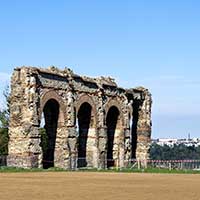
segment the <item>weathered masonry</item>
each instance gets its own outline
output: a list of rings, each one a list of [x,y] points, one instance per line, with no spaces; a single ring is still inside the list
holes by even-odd
[[[80,167],[86,167],[105,168],[115,166],[124,167],[132,159],[144,160],[148,159],[151,130],[151,106],[152,102],[151,95],[147,89],[140,87],[126,90],[117,86],[113,79],[108,77],[91,78],[74,74],[70,69],[59,70],[55,67],[51,67],[47,69],[28,67],[21,67],[14,70],[11,82],[10,112],[9,143],[9,154],[7,162],[9,166],[13,166],[29,168],[36,167],[40,168],[57,167],[68,169],[74,169]]]

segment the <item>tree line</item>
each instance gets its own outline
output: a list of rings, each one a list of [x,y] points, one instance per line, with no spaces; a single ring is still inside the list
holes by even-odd
[[[150,159],[157,160],[185,160],[189,159],[194,160],[200,160],[200,146],[195,147],[194,145],[192,146],[187,146],[184,144],[180,144],[176,145],[176,144],[171,147],[165,144],[164,146],[159,145],[155,143],[152,143],[150,149]]]

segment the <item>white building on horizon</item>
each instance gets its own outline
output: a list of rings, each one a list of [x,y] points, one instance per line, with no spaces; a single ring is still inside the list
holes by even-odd
[[[161,146],[167,145],[168,146],[173,147],[174,145],[178,145],[183,144],[187,146],[196,146],[194,147],[200,146],[200,138],[195,138],[189,139],[191,138],[186,139],[182,139],[170,138],[161,138],[157,139],[152,139],[152,143],[155,143]]]

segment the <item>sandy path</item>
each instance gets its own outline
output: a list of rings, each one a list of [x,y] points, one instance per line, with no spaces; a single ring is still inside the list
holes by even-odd
[[[149,174],[111,173],[63,172],[50,172],[48,173],[38,172],[36,173],[0,173],[0,200],[43,200],[47,199],[58,200],[62,199],[79,200],[121,200],[132,200],[136,199],[143,200],[160,200],[164,199],[171,200],[200,200],[200,175],[187,175]]]

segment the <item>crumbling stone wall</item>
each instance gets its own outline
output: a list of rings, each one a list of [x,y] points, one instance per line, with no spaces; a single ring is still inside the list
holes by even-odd
[[[32,167],[47,168],[53,166],[68,169],[74,169],[78,167],[87,167],[104,168],[112,166],[117,166],[122,167],[126,165],[125,160],[135,159],[144,160],[148,159],[151,130],[151,95],[148,90],[142,87],[126,90],[117,86],[113,78],[108,77],[92,78],[76,75],[69,69],[60,70],[54,67],[46,69],[29,67],[23,67],[14,69],[11,82],[10,115],[9,138],[9,154],[7,162],[9,166],[13,166],[30,168]],[[42,152],[40,128],[41,124],[42,112],[44,114],[45,128],[48,136],[47,153]]]

